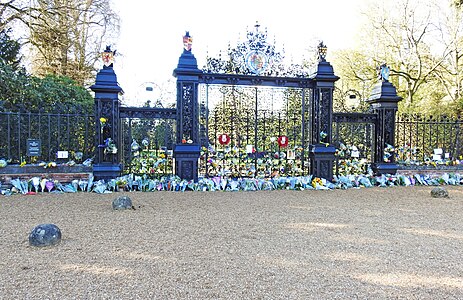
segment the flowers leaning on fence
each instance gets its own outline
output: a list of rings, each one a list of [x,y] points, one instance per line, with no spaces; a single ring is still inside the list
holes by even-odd
[[[364,174],[368,172],[370,162],[364,158],[360,158],[360,152],[358,148],[354,145],[346,145],[340,142],[335,154],[336,160],[336,168],[337,174],[342,175],[355,175]]]
[[[308,154],[304,153],[304,149],[299,146],[291,147],[287,147],[287,136],[281,136],[280,143],[286,147],[273,145],[269,150],[256,152],[253,146],[250,147],[222,146],[217,149],[212,146],[201,148],[201,154],[200,158],[202,166],[206,168],[208,176],[222,176],[231,178],[244,177],[253,177],[262,178],[288,175],[293,176],[302,175],[307,167],[307,158]],[[306,159],[303,161],[304,154]],[[274,138],[274,142],[278,139]]]
[[[104,154],[117,154],[118,149],[115,143],[111,138],[107,138],[105,141],[105,144],[101,145],[99,145],[100,148],[104,148]]]
[[[172,174],[173,170],[172,169],[173,164],[172,159],[172,153],[166,150],[160,150],[150,149],[146,146],[140,152],[138,146],[137,148],[136,155],[133,156],[131,163],[131,171],[136,174],[147,174],[156,177],[167,174]]]
[[[388,144],[386,144],[386,146],[384,150],[384,156],[383,158],[384,162],[392,162],[394,157],[395,154],[396,156],[396,150],[392,145]]]
[[[104,129],[105,128],[107,123],[107,119],[103,117],[102,117],[99,119],[100,123],[101,133],[103,133]]]

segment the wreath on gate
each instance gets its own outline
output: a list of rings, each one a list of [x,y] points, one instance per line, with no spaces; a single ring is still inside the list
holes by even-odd
[[[228,145],[230,142],[230,137],[226,134],[223,134],[219,135],[219,143],[222,145]]]
[[[284,148],[288,146],[289,141],[288,137],[283,135],[284,136],[279,136],[277,141],[280,147]]]

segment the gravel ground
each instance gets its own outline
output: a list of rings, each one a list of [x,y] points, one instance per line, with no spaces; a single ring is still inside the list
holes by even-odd
[[[430,197],[431,187],[396,187],[321,191],[200,192],[167,192],[99,194],[91,193],[0,196],[0,299],[463,299],[463,187],[447,187],[451,198],[439,199]],[[41,248],[29,246],[28,235],[35,226],[42,223],[54,223],[62,230],[63,240],[55,247]],[[132,199],[135,210],[113,211],[111,203],[114,198],[126,194]]]

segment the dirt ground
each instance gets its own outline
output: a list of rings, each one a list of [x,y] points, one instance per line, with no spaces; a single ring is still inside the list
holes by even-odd
[[[447,186],[450,198],[431,198],[431,187],[415,186],[320,191],[198,192],[145,192],[102,194],[91,193],[0,196],[0,299],[463,299],[463,187]],[[62,242],[56,246],[45,248],[29,246],[27,237],[35,226],[44,223],[54,223],[62,230]],[[111,204],[114,198],[126,194],[133,200],[134,210],[114,211]]]

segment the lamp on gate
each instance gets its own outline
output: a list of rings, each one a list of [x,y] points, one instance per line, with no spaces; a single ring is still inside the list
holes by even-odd
[[[139,105],[144,106],[150,106],[154,103],[155,103],[155,107],[159,107],[159,106],[163,107],[160,105],[161,101],[161,89],[158,84],[152,81],[148,81],[141,84],[140,85],[137,94],[137,101]]]

